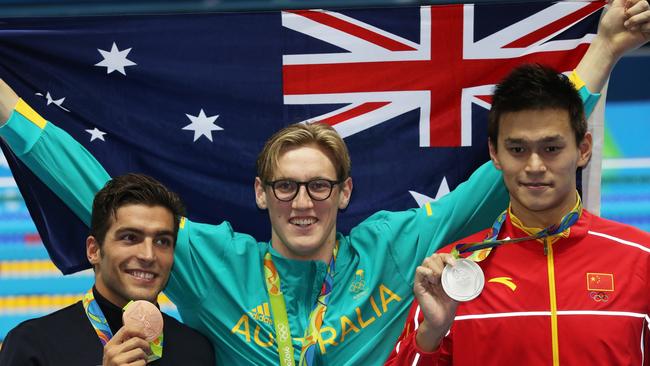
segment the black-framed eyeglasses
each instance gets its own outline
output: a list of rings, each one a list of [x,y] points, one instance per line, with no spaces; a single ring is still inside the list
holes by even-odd
[[[292,201],[297,195],[301,186],[305,186],[308,194],[311,199],[315,201],[322,201],[328,199],[331,195],[334,186],[339,184],[342,182],[323,179],[314,179],[306,182],[302,182],[286,179],[281,179],[276,181],[266,182],[266,184],[270,186],[276,198],[281,201],[285,202]]]

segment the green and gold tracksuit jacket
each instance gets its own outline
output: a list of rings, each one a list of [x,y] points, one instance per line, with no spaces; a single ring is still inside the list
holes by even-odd
[[[412,286],[415,269],[425,257],[444,245],[471,234],[491,224],[493,218],[506,208],[508,196],[499,173],[489,161],[479,168],[469,180],[441,199],[418,208],[400,212],[378,212],[359,224],[348,234],[338,233],[339,249],[328,308],[321,328],[315,363],[319,365],[383,365],[401,331],[413,299]],[[304,261],[285,258],[271,248],[269,242],[257,242],[252,236],[234,231],[228,221],[217,225],[198,223],[183,218],[177,240],[173,270],[165,292],[177,306],[184,322],[208,336],[214,344],[218,365],[278,365],[279,361],[271,310],[263,272],[263,256],[269,251],[280,275],[297,362],[310,312],[320,292],[328,265],[320,261]],[[92,201],[95,193],[111,178],[102,166],[88,151],[65,132],[40,116],[21,99],[0,133],[20,159],[86,223],[90,222]]]

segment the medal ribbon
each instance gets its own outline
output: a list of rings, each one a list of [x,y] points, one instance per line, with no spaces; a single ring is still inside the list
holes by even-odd
[[[91,288],[83,298],[82,303],[88,318],[103,346],[105,346],[112,337],[112,332],[102,311],[95,299]]]
[[[86,314],[88,318],[103,346],[104,346],[109,342],[113,335],[106,319],[99,305],[95,299],[91,288],[84,296],[82,302]],[[163,334],[161,333],[158,338],[151,342],[150,343],[152,354],[148,356],[148,362],[150,362],[162,358],[163,342]],[[125,309],[130,303],[123,308]]]
[[[281,366],[295,366],[292,339],[284,297],[280,285],[280,276],[273,262],[271,254],[268,250],[264,257],[264,263],[265,281],[272,311],[280,361]],[[323,283],[319,296],[311,311],[307,327],[304,334],[303,344],[300,356],[299,366],[308,366],[313,365],[313,361],[315,356],[316,346],[320,337],[320,330],[322,326],[332,288],[333,280],[332,274],[335,270],[336,257],[338,253],[338,241],[334,248]]]
[[[578,202],[574,208],[562,218],[559,224],[552,225],[539,231],[538,233],[524,237],[512,239],[504,239],[498,240],[497,238],[507,215],[507,210],[501,213],[494,223],[485,240],[481,242],[469,243],[462,243],[457,245],[452,249],[451,254],[458,259],[462,254],[471,253],[467,258],[478,262],[484,260],[489,254],[492,248],[505,244],[515,243],[543,238],[559,234],[570,228],[574,223],[578,221],[582,211],[582,206],[581,201],[578,197]]]

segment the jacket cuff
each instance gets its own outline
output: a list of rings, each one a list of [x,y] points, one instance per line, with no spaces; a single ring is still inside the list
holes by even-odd
[[[436,349],[432,351],[425,351],[421,349],[417,343],[416,339],[417,331],[410,333],[409,335],[411,345],[412,344],[415,351],[417,353],[420,355],[420,360],[425,360],[430,358],[432,359],[437,358],[437,357],[441,350],[442,344],[443,342],[441,341]]]
[[[580,77],[575,69],[573,72],[569,75],[569,79],[577,90],[580,96],[583,101],[584,107],[584,112],[587,119],[590,117],[595,107],[601,96],[601,93],[591,93],[588,89],[584,81]]]
[[[18,155],[22,155],[30,151],[42,134],[43,130],[48,122],[36,112],[26,103],[20,98],[7,122],[0,129],[0,134],[7,142],[10,145],[13,152]]]

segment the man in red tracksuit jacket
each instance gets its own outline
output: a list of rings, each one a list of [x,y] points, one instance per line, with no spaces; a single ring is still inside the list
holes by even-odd
[[[485,274],[485,286],[477,299],[459,304],[447,296],[441,287],[441,274],[445,265],[455,265],[457,260],[448,252],[469,247],[451,245],[425,260],[417,270],[414,289],[418,303],[414,304],[403,332],[387,364],[396,365],[648,365],[648,324],[650,308],[650,234],[629,226],[600,218],[583,209],[576,187],[576,169],[586,165],[591,157],[592,137],[587,128],[580,98],[570,82],[552,70],[539,65],[527,65],[517,69],[498,85],[494,94],[488,128],[490,155],[497,168],[501,170],[510,195],[510,206],[491,228],[467,238],[462,243],[482,242],[488,237],[511,239],[539,236],[522,242],[497,244],[493,247],[474,252],[473,257]]]

